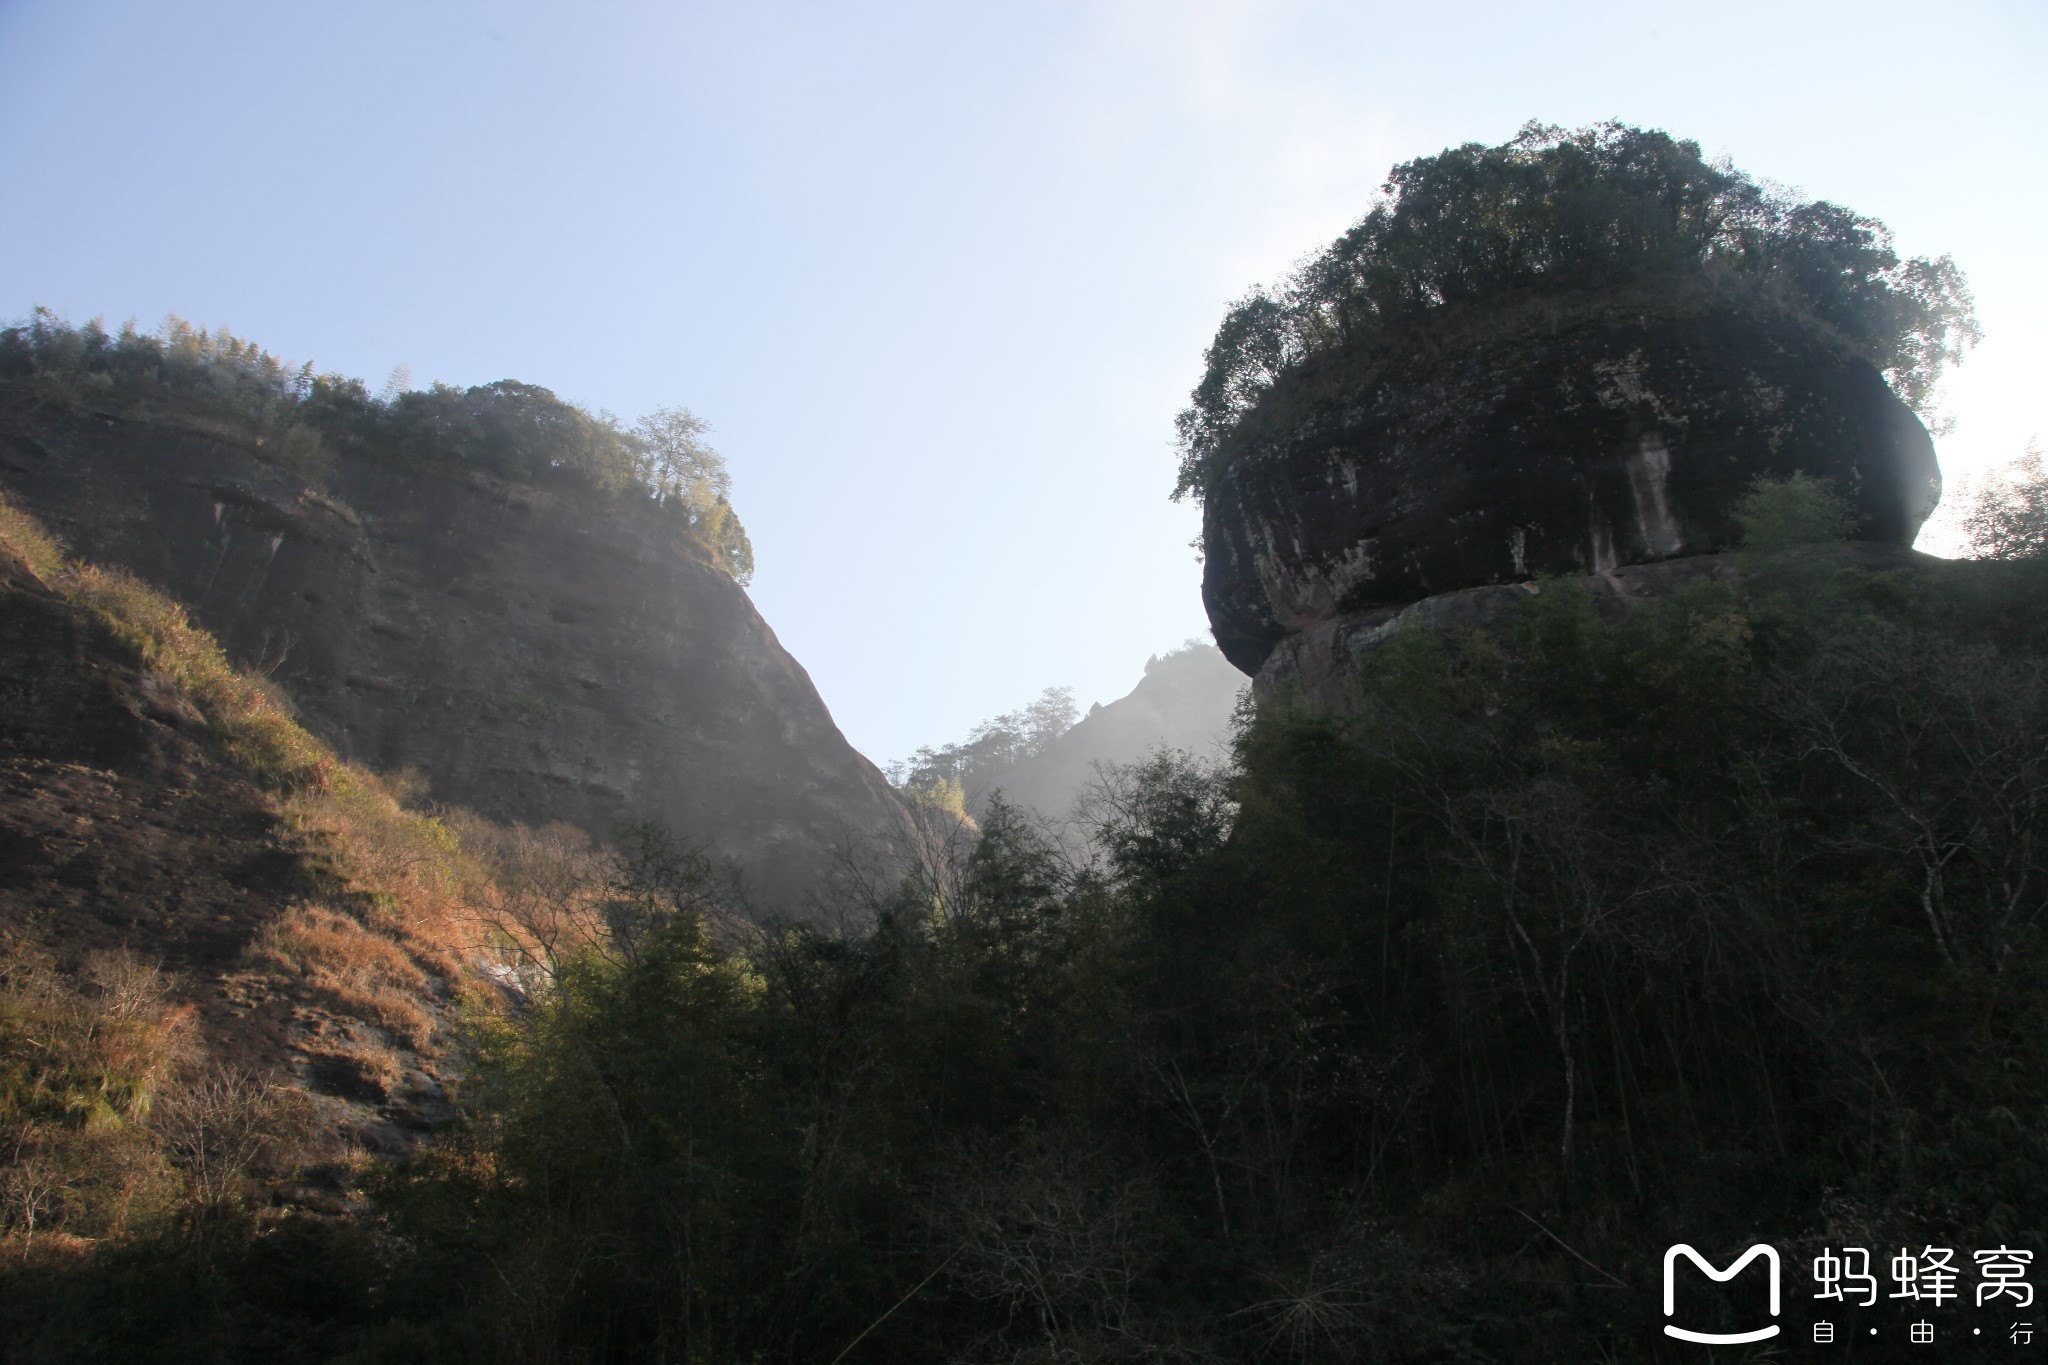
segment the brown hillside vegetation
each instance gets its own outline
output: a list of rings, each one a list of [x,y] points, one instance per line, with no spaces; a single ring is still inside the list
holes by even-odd
[[[492,947],[477,911],[495,902],[489,876],[442,821],[404,808],[397,788],[336,758],[302,729],[263,680],[236,671],[178,607],[127,575],[69,561],[29,517],[0,502],[0,774],[0,1192],[0,1229],[21,1252],[122,1232],[139,1215],[174,1220],[194,1208],[261,1196],[325,1208],[342,1207],[358,1152],[401,1152],[448,1107],[443,1091],[447,1027],[475,964],[511,947],[501,926]]]

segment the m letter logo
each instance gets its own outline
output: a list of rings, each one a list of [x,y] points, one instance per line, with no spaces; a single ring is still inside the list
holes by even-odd
[[[1761,1257],[1767,1262],[1769,1273],[1769,1310],[1772,1317],[1779,1316],[1781,1305],[1781,1282],[1780,1259],[1776,1249],[1766,1244],[1753,1245],[1725,1270],[1718,1270],[1689,1245],[1677,1244],[1668,1248],[1663,1259],[1663,1308],[1667,1318],[1675,1314],[1674,1268],[1680,1255],[1687,1258],[1712,1281],[1724,1283],[1731,1280],[1753,1261]],[[1665,1335],[1684,1341],[1708,1344],[1738,1344],[1760,1341],[1776,1336],[1781,1329],[1775,1324],[1748,1332],[1732,1333],[1699,1333],[1666,1323]]]

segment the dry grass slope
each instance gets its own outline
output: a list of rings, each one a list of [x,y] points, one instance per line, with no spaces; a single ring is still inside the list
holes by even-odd
[[[97,956],[66,971],[29,948],[0,964],[0,1239],[20,1253],[71,1254],[152,1218],[182,1217],[250,1195],[252,1177],[280,1180],[307,1159],[333,1155],[334,1135],[282,1056],[268,1075],[238,1073],[209,1062],[185,997],[212,988],[290,999],[301,1051],[330,1066],[340,1063],[376,1096],[440,1054],[446,1017],[466,999],[488,1004],[472,965],[504,956],[504,934],[485,910],[503,900],[484,861],[466,851],[446,821],[406,806],[418,784],[344,762],[294,720],[288,702],[263,679],[239,670],[179,605],[125,572],[72,561],[38,522],[0,497],[0,542],[60,597],[95,614],[138,653],[144,667],[171,680],[325,869],[325,894],[285,906],[247,949],[241,969],[226,983],[175,982],[133,953]]]

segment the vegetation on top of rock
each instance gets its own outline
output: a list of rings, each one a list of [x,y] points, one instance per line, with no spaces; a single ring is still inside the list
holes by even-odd
[[[132,321],[111,335],[97,318],[77,327],[38,306],[30,318],[0,330],[0,383],[42,404],[165,420],[252,447],[307,475],[316,475],[338,456],[456,464],[511,481],[565,485],[665,512],[723,569],[744,585],[754,571],[751,542],[730,503],[731,481],[722,457],[703,440],[709,426],[684,408],[661,408],[627,428],[609,413],[592,413],[542,387],[509,379],[463,389],[438,383],[424,390],[404,390],[397,381],[374,396],[362,380],[284,363],[266,350],[223,329],[208,332],[172,315],[155,333],[140,332]]]
[[[1468,144],[1394,167],[1377,206],[1333,244],[1298,267],[1277,290],[1256,289],[1231,306],[1207,351],[1205,374],[1177,422],[1182,458],[1175,497],[1203,497],[1214,475],[1244,453],[1235,437],[1280,381],[1317,357],[1342,351],[1367,363],[1415,338],[1418,328],[1476,305],[1489,308],[1576,293],[1575,306],[1618,289],[1678,299],[1710,289],[1725,303],[1786,309],[1820,324],[1879,369],[1896,392],[1923,415],[1931,409],[1942,374],[1979,336],[1964,275],[1950,257],[1899,259],[1884,223],[1824,201],[1799,202],[1788,192],[1704,157],[1697,143],[1612,122],[1574,131],[1532,123],[1501,147]]]
[[[890,764],[889,775],[893,785],[914,795],[947,806],[982,795],[994,775],[1044,751],[1076,723],[1078,716],[1070,686],[1046,688],[1039,698],[1018,710],[987,719],[974,726],[966,740],[938,746],[923,746],[909,759]]]

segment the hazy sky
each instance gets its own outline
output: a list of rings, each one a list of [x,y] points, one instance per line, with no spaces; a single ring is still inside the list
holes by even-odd
[[[681,403],[712,423],[758,556],[753,598],[859,748],[883,763],[1066,682],[1084,706],[1128,691],[1146,656],[1203,632],[1191,507],[1171,505],[1172,425],[1226,302],[1319,247],[1365,210],[1390,164],[1464,141],[1502,142],[1529,118],[1573,126],[1612,117],[1692,138],[1751,172],[1886,220],[1907,254],[1953,253],[1972,279],[1987,340],[1950,386],[1956,429],[1939,447],[1950,476],[2012,457],[2040,429],[2048,302],[2038,254],[2048,216],[2048,5],[2041,1],[1655,4],[763,3],[732,4],[194,3],[0,0],[0,317],[45,304],[76,321],[181,314],[378,386],[403,361],[418,384],[519,378],[625,417]]]

